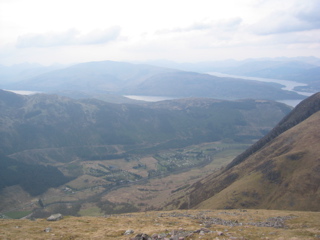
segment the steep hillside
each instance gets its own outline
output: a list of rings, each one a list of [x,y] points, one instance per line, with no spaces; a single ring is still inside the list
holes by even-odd
[[[319,147],[320,137],[318,126],[320,121],[320,92],[305,100],[300,104],[287,116],[267,135],[238,157],[223,170],[217,173],[211,175],[195,184],[185,192],[191,193],[187,196],[183,195],[171,202],[171,206],[183,208],[191,207],[200,208],[255,208],[278,209],[305,210],[316,211],[320,211],[320,158],[319,160],[320,151]]]
[[[265,136],[258,141],[251,147],[241,154],[231,163],[227,167],[227,169],[235,165],[236,165],[244,160],[249,156],[259,150],[263,147],[269,142],[282,133],[298,124],[303,121],[309,117],[313,114],[320,110],[320,93],[317,93],[303,101],[292,111],[277,124],[274,129]]]

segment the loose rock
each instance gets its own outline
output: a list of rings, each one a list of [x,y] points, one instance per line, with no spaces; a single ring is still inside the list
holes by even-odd
[[[142,234],[138,234],[133,238],[130,239],[132,240],[151,240],[151,236],[150,238],[147,234],[140,233]]]
[[[225,234],[223,232],[219,231],[217,231],[217,235],[219,236],[223,236]]]
[[[125,231],[124,235],[129,235],[135,232],[131,229],[129,229]]]
[[[62,214],[58,213],[59,214],[54,214],[47,218],[47,221],[57,221],[62,219],[63,218]]]

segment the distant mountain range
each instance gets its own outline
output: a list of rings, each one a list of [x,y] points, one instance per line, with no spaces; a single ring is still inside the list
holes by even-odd
[[[37,68],[30,74],[31,70],[27,71],[17,67],[17,71],[13,75],[14,66],[10,68],[11,74],[6,74],[9,68],[0,67],[0,75],[4,76],[0,79],[0,87],[8,89],[37,91],[49,93],[56,93],[70,97],[85,98],[89,98],[93,97],[109,101],[126,102],[122,98],[112,99],[112,96],[127,95],[146,95],[172,97],[176,98],[197,97],[204,97],[233,100],[238,99],[265,99],[272,100],[303,99],[305,97],[291,91],[282,90],[280,84],[263,82],[234,78],[218,77],[203,73],[192,72],[192,65],[189,71],[184,71],[171,68],[158,67],[150,65],[108,61],[101,62],[94,62],[82,63],[71,66],[50,71],[47,67],[41,71]],[[246,68],[253,70],[258,68],[252,68],[252,64]],[[218,68],[210,67],[211,71]]]
[[[237,157],[225,168],[218,173],[214,173],[202,180],[196,183],[169,204],[172,208],[186,208],[190,207],[199,208],[237,208],[282,209],[316,211],[320,211],[320,168],[319,149],[320,137],[319,133],[320,111],[320,93],[317,93],[302,102],[289,114],[271,131],[264,137],[243,153]]]
[[[59,65],[45,66],[38,64],[33,64],[26,63],[22,64],[17,64],[12,66],[8,66],[0,65],[0,86],[2,87],[8,84],[8,85],[30,78],[37,76],[44,73],[56,70],[62,68],[66,67],[67,66]]]
[[[320,59],[313,57],[303,57],[287,58],[283,57],[283,58],[248,59],[240,61],[233,60],[201,62],[197,63],[178,63],[167,61],[152,61],[148,63],[158,66],[175,68],[186,71],[192,71],[205,73],[206,72],[217,72],[234,75],[253,77],[269,78],[274,79],[295,81],[308,84],[308,87],[296,87],[296,90],[315,92],[320,91]]]

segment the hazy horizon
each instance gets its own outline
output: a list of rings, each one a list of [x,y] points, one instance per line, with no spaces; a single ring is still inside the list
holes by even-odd
[[[67,63],[57,62],[47,63],[27,61],[8,64],[6,63],[0,63],[0,65],[7,67],[22,65],[29,65],[30,68],[32,64],[35,67],[41,66],[42,67],[52,67],[57,66],[58,68],[63,67],[67,67],[72,66],[78,64],[93,62],[105,62],[103,61],[119,62],[137,64],[144,64],[156,66],[163,67],[162,65],[167,63],[170,64],[192,64],[211,63],[209,62],[216,63],[221,63],[231,61],[240,62],[251,61],[255,61],[270,60],[275,61],[279,59],[279,61],[291,60],[295,59],[297,60],[302,59],[302,62],[308,58],[312,58],[320,61],[320,57],[310,56],[300,56],[292,57],[280,56],[278,57],[264,57],[256,58],[234,59],[231,58],[218,60],[195,61],[177,61],[165,59],[148,59],[139,61],[137,60],[116,60],[108,59],[94,60],[69,62]],[[313,63],[318,66],[318,63]],[[309,61],[304,61],[307,62]]]
[[[233,0],[217,1],[205,0],[197,1],[193,0],[159,1],[138,0],[134,1],[124,0],[114,1],[92,0],[45,1],[41,0],[1,0],[0,5],[0,64],[9,65],[27,62],[48,65],[56,63],[69,64],[84,62],[108,60],[129,62],[136,61],[149,61],[163,59],[178,62],[198,62],[230,59],[241,60],[251,58],[312,56],[320,58],[320,2],[316,0],[301,1],[297,0],[280,1],[276,0],[263,1],[259,0],[247,0],[239,1]]]

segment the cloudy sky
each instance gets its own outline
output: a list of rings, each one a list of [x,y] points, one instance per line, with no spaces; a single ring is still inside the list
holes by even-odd
[[[73,63],[89,61],[111,60],[120,61],[138,61],[164,59],[180,62],[191,62],[230,59],[238,59],[285,56],[289,57],[302,56],[313,56],[320,57],[320,0],[160,0],[0,0],[0,64],[8,65],[25,62],[36,62],[47,65],[54,63]]]

